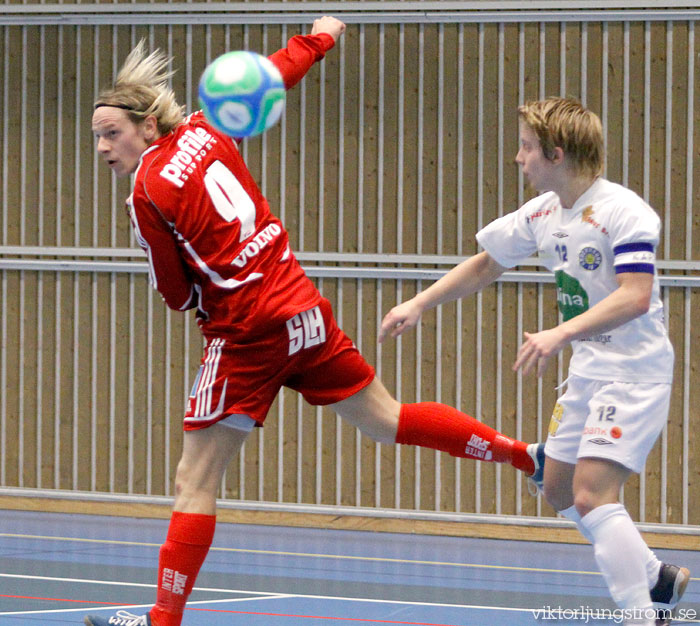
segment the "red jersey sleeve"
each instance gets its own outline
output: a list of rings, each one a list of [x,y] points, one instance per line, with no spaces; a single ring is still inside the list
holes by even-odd
[[[149,266],[149,275],[151,283],[159,292],[168,306],[173,309],[183,311],[196,307],[198,303],[198,294],[185,266],[173,230],[154,206],[135,192],[127,202],[130,217],[138,243],[147,254]]]
[[[286,47],[273,54],[269,58],[281,72],[286,89],[290,89],[296,85],[308,71],[314,63],[322,59],[327,51],[334,47],[335,42],[332,36],[326,33],[321,33],[317,35],[298,35],[291,38]]]

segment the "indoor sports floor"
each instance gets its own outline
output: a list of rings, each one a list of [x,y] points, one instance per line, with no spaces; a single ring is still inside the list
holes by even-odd
[[[560,624],[603,625],[619,623],[601,576],[597,572],[590,546],[265,526],[220,524],[185,615],[184,626],[317,626],[325,625],[518,626],[526,624]],[[152,605],[159,547],[166,534],[167,521],[159,520],[12,511],[0,511],[0,625],[81,624],[85,612],[110,614],[121,607],[139,615]],[[688,566],[694,574],[681,606],[691,618],[700,614],[700,552],[657,550],[661,559]],[[698,617],[675,623],[700,623]]]

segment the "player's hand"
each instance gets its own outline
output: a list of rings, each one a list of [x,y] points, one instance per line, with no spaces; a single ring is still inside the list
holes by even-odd
[[[383,319],[380,329],[378,341],[381,343],[387,335],[395,338],[407,330],[415,326],[419,320],[422,313],[422,308],[412,299],[398,305],[390,310]]]
[[[343,22],[332,16],[324,16],[314,21],[311,33],[313,35],[324,33],[331,35],[335,42],[345,32],[346,26]]]
[[[524,333],[525,341],[521,346],[518,352],[516,360],[513,366],[514,372],[521,368],[524,375],[528,373],[536,367],[537,376],[541,377],[544,373],[549,362],[549,359],[557,354],[567,345],[567,341],[560,329],[555,328],[531,334],[526,332]]]

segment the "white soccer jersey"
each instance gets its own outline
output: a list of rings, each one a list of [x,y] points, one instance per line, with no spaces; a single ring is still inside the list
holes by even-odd
[[[495,220],[477,234],[478,243],[503,267],[513,267],[536,253],[548,269],[555,273],[558,304],[565,321],[587,310],[617,289],[616,272],[647,272],[655,275],[649,312],[603,334],[572,342],[573,354],[569,368],[571,373],[588,378],[629,382],[652,382],[667,383],[672,381],[673,351],[664,324],[664,314],[655,267],[655,249],[659,241],[660,219],[651,207],[632,191],[600,177],[576,202],[571,209],[563,209],[557,195],[552,192],[545,193],[524,204],[519,210]]]

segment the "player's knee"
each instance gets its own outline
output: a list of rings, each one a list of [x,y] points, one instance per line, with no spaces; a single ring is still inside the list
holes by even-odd
[[[551,507],[558,511],[564,510],[569,507],[566,506],[567,501],[570,502],[570,499],[567,499],[557,492],[551,489],[552,488],[548,489],[546,483],[543,488],[543,494],[546,500]]]
[[[591,491],[584,489],[579,489],[574,496],[574,503],[576,510],[582,518],[601,504],[596,497]]]
[[[204,477],[195,471],[190,472],[186,465],[180,464],[176,473],[175,488],[174,509],[181,512],[213,515],[216,510],[216,498],[220,481],[217,485],[214,480]]]
[[[207,471],[206,464],[200,463],[189,463],[184,457],[178,464],[175,477],[175,496],[181,498],[190,498],[199,493],[215,490],[217,482],[211,477],[215,472],[213,467],[211,471]]]
[[[186,463],[182,459],[178,465],[176,472],[174,489],[176,498],[180,498],[196,490],[196,488],[192,481],[192,475]]]

